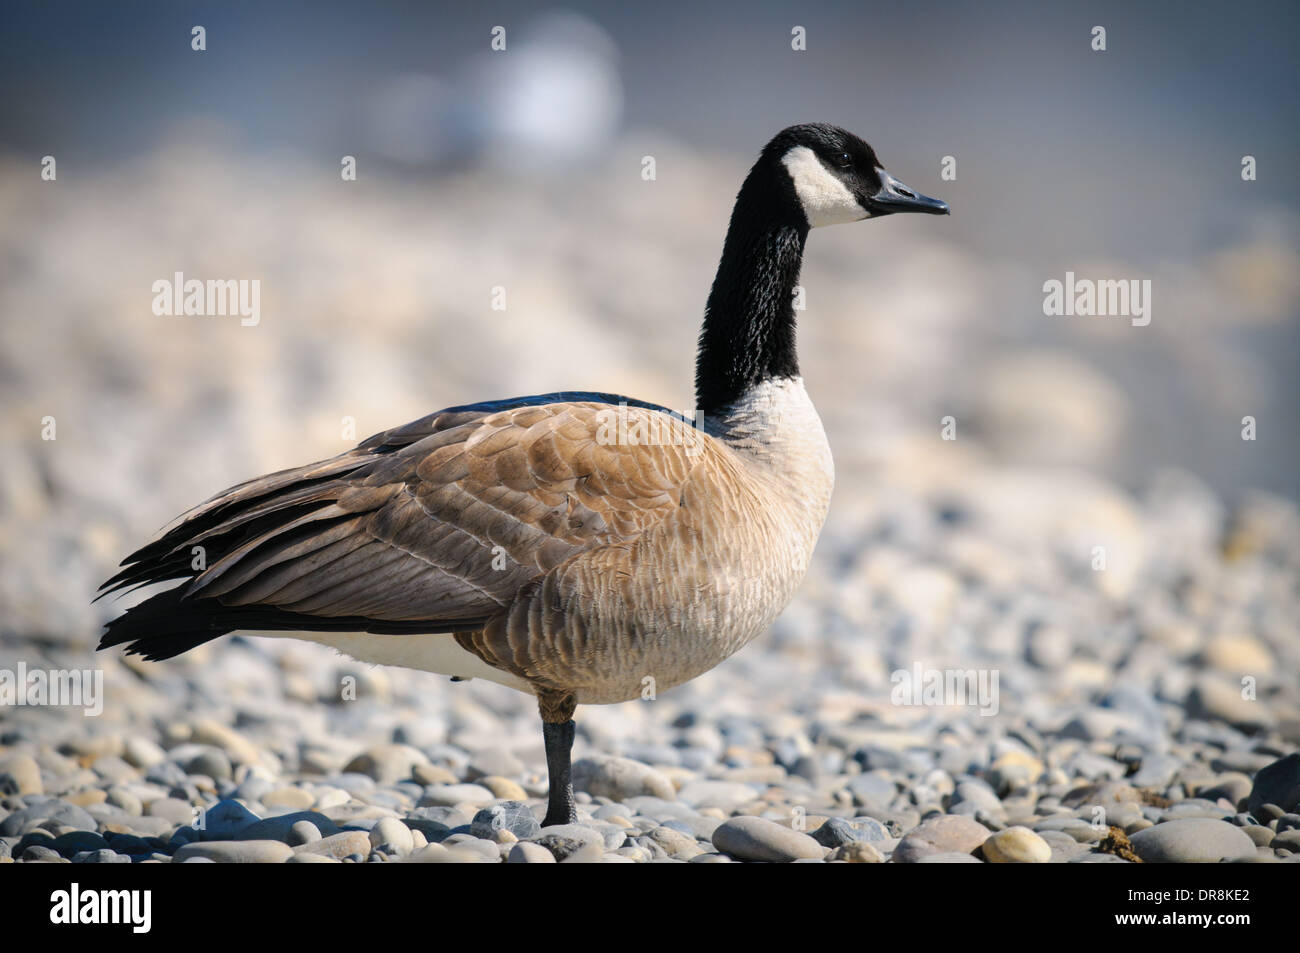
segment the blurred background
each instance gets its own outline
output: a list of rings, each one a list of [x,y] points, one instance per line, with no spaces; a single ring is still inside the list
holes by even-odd
[[[5,3],[0,32],[0,428],[0,625],[8,657],[37,643],[88,649],[110,607],[88,600],[119,559],[176,514],[240,479],[337,453],[369,434],[454,403],[569,388],[608,390],[688,409],[697,329],[737,186],[765,140],[791,122],[834,121],[866,137],[898,178],[951,204],[954,214],[820,230],[809,239],[800,340],[804,376],[829,430],[839,479],[820,564],[769,646],[857,689],[887,687],[887,671],[918,657],[997,658],[1063,678],[1052,690],[1084,697],[1126,672],[1164,698],[1209,708],[1181,668],[1295,672],[1300,276],[1300,62],[1292,53],[1300,9],[1289,3],[656,3],[438,7],[422,3]],[[261,280],[261,323],[244,328],[236,317],[156,317],[151,283],[174,275]],[[1043,316],[1043,282],[1078,277],[1151,279],[1153,319]],[[941,417],[957,419],[957,441],[939,439]],[[1106,572],[1089,567],[1095,545],[1108,547]],[[1242,181],[1244,155],[1256,157],[1258,180]],[[206,51],[191,50],[192,26],[205,27]],[[806,28],[806,51],[791,50],[792,27]],[[45,155],[57,158],[57,180],[40,178]],[[1240,439],[1246,415],[1257,419],[1258,440]],[[339,175],[343,156],[356,157],[356,181]],[[1092,50],[1093,26],[1106,27],[1106,51]],[[42,418],[57,420],[57,441],[42,440]],[[505,26],[506,51],[490,49],[496,25]],[[955,181],[940,178],[945,155],[955,159]]]

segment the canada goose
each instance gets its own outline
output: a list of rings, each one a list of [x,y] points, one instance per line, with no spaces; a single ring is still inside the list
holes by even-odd
[[[609,394],[564,392],[448,408],[378,435],[329,460],[263,476],[224,491],[183,516],[126,560],[100,593],[177,579],[185,581],[144,601],[110,622],[98,648],[119,645],[150,660],[166,659],[233,630],[279,633],[323,643],[365,662],[397,665],[464,678],[481,677],[538,696],[550,781],[546,826],[576,820],[569,776],[575,705],[621,702],[675,686],[714,667],[766,629],[790,599],[807,568],[828,508],[833,482],[832,459],[821,422],[803,387],[796,360],[793,298],[809,228],[903,212],[948,213],[945,203],[913,192],[882,169],[870,145],[834,125],[808,124],[789,127],[768,142],[738,193],[700,334],[696,375],[697,423],[662,407]],[[204,548],[207,568],[193,569],[195,546]]]

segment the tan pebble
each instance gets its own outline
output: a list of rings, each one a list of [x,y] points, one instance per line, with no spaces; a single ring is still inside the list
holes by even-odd
[[[234,763],[255,763],[261,758],[258,747],[237,731],[212,719],[200,719],[193,724],[193,741],[201,743],[213,744],[223,749]]]
[[[995,787],[1004,788],[1012,787],[1036,781],[1044,774],[1045,768],[1040,760],[1024,752],[1013,750],[1007,752],[993,762],[990,768],[991,780],[995,781]]]
[[[419,862],[446,863],[486,863],[491,862],[481,853],[472,849],[454,848],[445,848],[438,844],[427,846],[420,851],[411,853],[410,858]],[[441,848],[440,852],[433,851],[434,847]]]
[[[495,839],[498,844],[512,844],[518,842],[518,837],[510,830],[502,828],[496,831],[495,835]]]
[[[704,851],[694,838],[674,829],[661,826],[650,831],[648,836],[662,847],[669,855],[687,859]]]
[[[517,783],[507,778],[499,776],[487,776],[479,779],[476,783],[488,788],[496,799],[519,801],[526,801],[528,796],[523,788]]]
[[[512,848],[508,856],[508,863],[542,863],[551,864],[556,863],[554,855],[544,847],[538,844],[530,842],[521,842]]]
[[[363,831],[346,831],[293,848],[295,853],[310,853],[333,857],[340,859],[357,853],[363,857],[369,856],[371,849],[369,834]]]
[[[315,804],[316,799],[310,792],[301,788],[288,787],[277,789],[269,792],[261,798],[261,803],[267,807],[280,807],[298,810],[309,808]]]
[[[878,849],[867,842],[853,842],[834,849],[827,855],[826,859],[831,862],[864,863],[884,863],[885,859]]]
[[[412,771],[412,777],[418,783],[423,785],[440,784],[453,784],[458,782],[456,775],[443,766],[430,764],[417,764]]]
[[[9,773],[17,784],[18,795],[39,795],[45,793],[38,763],[30,755],[19,753],[0,758],[0,773]]]
[[[1274,666],[1272,655],[1268,648],[1255,637],[1244,635],[1223,635],[1213,638],[1205,648],[1204,659],[1207,664],[1217,669],[1234,674],[1260,674],[1271,671]]]
[[[680,791],[684,785],[696,779],[697,775],[694,771],[680,766],[656,765],[655,769],[669,779],[675,790]]]
[[[787,773],[782,766],[775,764],[767,764],[740,768],[728,769],[722,776],[724,780],[742,783],[754,783],[779,784],[787,779]],[[788,792],[783,792],[788,796]]]
[[[71,739],[62,746],[63,750],[87,766],[100,756],[107,755],[120,756],[123,750],[124,744],[122,736],[114,734],[109,735],[91,736]]]
[[[767,765],[773,764],[775,760],[773,754],[765,749],[757,749],[733,745],[726,749],[723,756],[723,760],[730,761],[750,766]]]
[[[283,681],[283,688],[285,696],[291,700],[307,703],[315,703],[318,699],[315,686],[311,679],[298,673],[285,673]]]
[[[76,806],[83,807],[106,802],[107,792],[98,788],[90,788],[64,796],[64,800]]]
[[[981,850],[986,860],[992,863],[1050,863],[1052,853],[1051,848],[1045,840],[1032,830],[1022,826],[1014,826],[993,834],[984,841]]]
[[[314,798],[314,804],[317,809],[322,811],[347,804],[352,800],[351,795],[346,791],[339,788],[328,787],[317,792]]]

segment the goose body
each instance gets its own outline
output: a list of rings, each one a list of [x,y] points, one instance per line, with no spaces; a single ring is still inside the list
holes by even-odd
[[[257,572],[215,565],[207,588],[233,604],[252,598],[293,611],[376,617],[395,614],[376,593],[337,582],[358,577],[371,562],[400,577],[407,563],[427,601],[417,612],[431,618],[454,610],[486,619],[475,627],[435,637],[353,632],[299,633],[368,663],[393,664],[464,678],[482,677],[533,694],[540,687],[571,693],[578,705],[621,702],[675,686],[712,668],[766,629],[789,600],[806,570],[829,503],[832,479],[829,445],[800,381],[761,386],[733,417],[698,430],[667,410],[544,396],[464,422],[432,418],[429,434],[393,453],[383,466],[359,454],[356,469],[333,485],[334,506],[356,484],[382,479],[383,492],[357,496],[358,503],[384,503],[354,518],[374,540],[328,566],[308,569],[306,546],[290,558],[290,570],[275,545],[259,544],[281,561]],[[501,542],[474,547],[468,559],[446,567],[420,566],[420,555],[396,556],[401,542],[385,530],[413,500],[425,513],[478,539]],[[630,433],[656,434],[661,445],[601,443],[615,425]],[[317,533],[307,547],[331,537]]]
[[[233,630],[316,640],[366,662],[398,665],[464,678],[481,677],[538,696],[552,785],[546,823],[564,823],[575,815],[567,776],[575,705],[621,702],[673,687],[711,669],[767,629],[789,600],[806,572],[827,512],[834,480],[830,449],[795,359],[793,297],[809,228],[900,211],[947,212],[942,203],[914,194],[882,170],[870,147],[844,130],[820,124],[787,128],[767,145],[737,198],[700,338],[695,419],[619,395],[565,392],[449,408],[373,437],[335,458],[258,478],[225,491],[188,513],[129,558],[105,590],[181,579],[110,622],[99,647],[121,644],[149,659],[165,659]],[[205,568],[191,569],[200,546]]]

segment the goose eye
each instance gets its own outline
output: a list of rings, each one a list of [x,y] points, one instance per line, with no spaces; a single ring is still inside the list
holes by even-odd
[[[853,163],[852,157],[847,153],[841,153],[836,160],[837,165],[841,168],[849,168]]]

